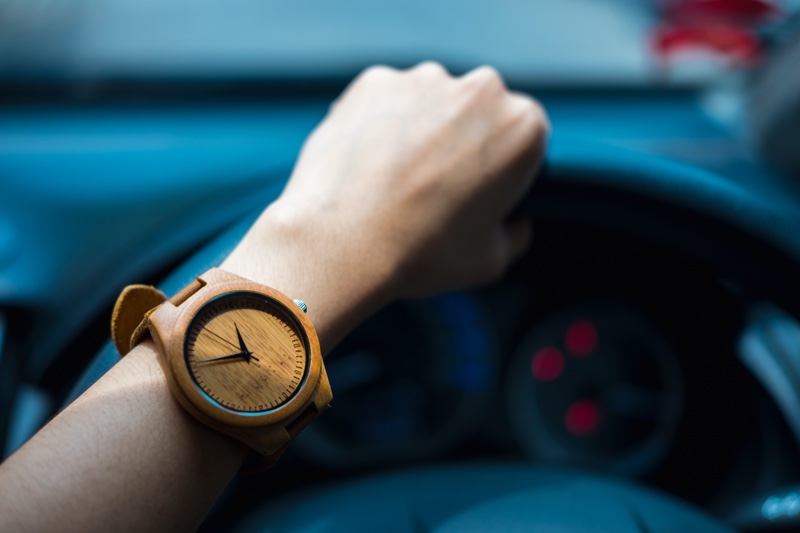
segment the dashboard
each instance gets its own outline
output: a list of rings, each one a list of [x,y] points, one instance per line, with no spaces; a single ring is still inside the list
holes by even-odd
[[[678,461],[680,439],[706,431],[726,442],[726,450],[746,425],[741,414],[754,417],[754,408],[732,392],[745,385],[734,354],[735,338],[743,321],[741,305],[713,276],[702,278],[682,260],[651,246],[580,227],[558,227],[537,225],[537,243],[526,258],[498,285],[474,292],[451,294],[427,301],[398,303],[368,321],[329,356],[329,375],[338,392],[335,410],[300,439],[297,452],[330,466],[351,467],[399,460],[434,458],[480,441],[497,451],[515,451],[533,461],[554,461],[605,469],[628,475],[654,474],[668,459]],[[705,447],[717,463],[725,460],[714,451],[721,442],[691,443],[696,456]],[[711,374],[716,382],[712,390],[700,386]],[[730,417],[719,416],[725,403]],[[730,390],[732,398],[720,392]]]
[[[701,505],[722,507],[758,488],[791,484],[799,458],[791,429],[765,387],[742,363],[739,344],[751,304],[736,283],[683,253],[639,238],[580,224],[538,223],[535,246],[500,283],[474,291],[445,295],[431,300],[397,303],[366,322],[328,356],[329,377],[337,396],[330,412],[300,436],[292,453],[293,461],[315,465],[328,476],[442,461],[499,460],[585,469],[643,481]]]
[[[299,437],[284,459],[268,473],[238,479],[204,528],[225,531],[264,502],[288,492],[408,467],[494,460],[510,464],[566,467],[640,481],[694,503],[745,529],[758,530],[764,523],[735,513],[752,503],[758,516],[766,502],[798,484],[800,421],[800,285],[797,274],[800,263],[800,192],[793,181],[742,155],[741,144],[701,115],[691,95],[543,96],[555,126],[549,158],[532,194],[519,209],[535,217],[535,239],[531,250],[497,284],[425,300],[397,302],[365,322],[330,354],[326,364],[335,396],[332,408]],[[324,114],[325,99],[180,107],[115,105],[75,109],[3,108],[0,129],[5,191],[1,223],[8,260],[0,261],[2,308],[0,339],[4,379],[13,379],[2,399],[8,452],[64,402],[95,380],[118,357],[107,343],[106,315],[117,289],[128,282],[153,282],[170,294],[227,254],[264,204],[278,195],[303,138]],[[197,224],[186,223],[215,205],[225,205]],[[790,518],[786,507],[772,512],[773,520]],[[76,180],[71,187],[56,183],[54,176]],[[190,183],[197,193],[177,201]],[[130,216],[143,213],[140,224],[130,225]]]

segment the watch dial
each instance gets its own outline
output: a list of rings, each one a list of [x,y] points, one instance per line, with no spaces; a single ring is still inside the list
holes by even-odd
[[[299,389],[305,377],[308,364],[308,346],[303,330],[281,304],[261,294],[249,292],[231,292],[209,301],[194,315],[187,332],[184,351],[186,364],[196,384],[211,399],[227,409],[248,413],[257,413],[277,408],[289,401]]]

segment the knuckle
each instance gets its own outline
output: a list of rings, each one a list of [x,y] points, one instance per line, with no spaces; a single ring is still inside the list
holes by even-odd
[[[537,134],[548,136],[551,129],[551,125],[547,114],[544,108],[538,100],[531,98],[529,100],[530,104],[528,112],[528,119],[531,124],[532,122],[533,128]]]
[[[447,75],[447,71],[445,69],[440,63],[432,61],[424,61],[412,69],[412,71],[420,74],[432,76],[438,76]]]
[[[380,80],[388,78],[397,73],[396,69],[383,65],[374,65],[367,68],[359,75],[358,80]]]
[[[538,101],[530,97],[523,95],[512,95],[514,102],[514,110],[513,115],[514,119],[520,126],[524,135],[532,141],[542,140],[548,138],[551,127],[545,110]]]
[[[467,75],[467,80],[477,87],[488,89],[505,90],[505,85],[501,76],[495,68],[487,65],[479,67],[474,70]]]

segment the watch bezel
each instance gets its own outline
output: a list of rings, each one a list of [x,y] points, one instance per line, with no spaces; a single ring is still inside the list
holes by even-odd
[[[254,428],[279,424],[297,415],[311,402],[321,376],[322,358],[318,339],[312,323],[292,299],[276,290],[232,275],[224,276],[218,271],[210,271],[198,278],[205,285],[178,307],[168,302],[160,306],[150,317],[150,330],[159,352],[159,357],[170,387],[177,400],[198,419],[219,429]],[[296,322],[307,347],[307,362],[305,376],[292,397],[285,403],[268,411],[256,412],[235,411],[216,402],[200,389],[186,364],[184,351],[187,332],[197,314],[212,301],[231,294],[242,292],[255,293],[271,301]]]
[[[188,323],[184,334],[183,351],[183,361],[194,385],[206,401],[210,402],[216,406],[227,411],[249,417],[258,416],[277,410],[291,401],[303,388],[308,377],[310,364],[310,351],[308,337],[305,330],[297,321],[294,314],[282,304],[260,292],[249,290],[247,291],[229,291],[208,299],[198,308]],[[190,330],[198,319],[208,308],[217,304],[220,300],[229,299],[238,299],[243,298],[265,303],[272,306],[285,315],[301,342],[305,351],[303,373],[296,388],[290,393],[289,397],[277,406],[261,411],[246,411],[229,408],[213,398],[210,393],[203,389],[192,370],[188,357],[188,352],[190,344]]]

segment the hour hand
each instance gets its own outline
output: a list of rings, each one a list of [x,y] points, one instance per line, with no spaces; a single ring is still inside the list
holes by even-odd
[[[249,363],[253,359],[257,361],[260,360],[254,356],[252,352],[248,350],[243,338],[241,334],[238,329],[238,325],[234,324],[238,339],[240,349],[243,356],[245,360]]]
[[[238,325],[234,324],[238,339],[239,345],[239,347],[242,353],[250,353],[248,349],[241,334],[238,329]]]
[[[198,361],[201,364],[205,363],[216,362],[234,359],[248,359],[250,354],[247,352],[239,352],[239,353],[222,356]]]

